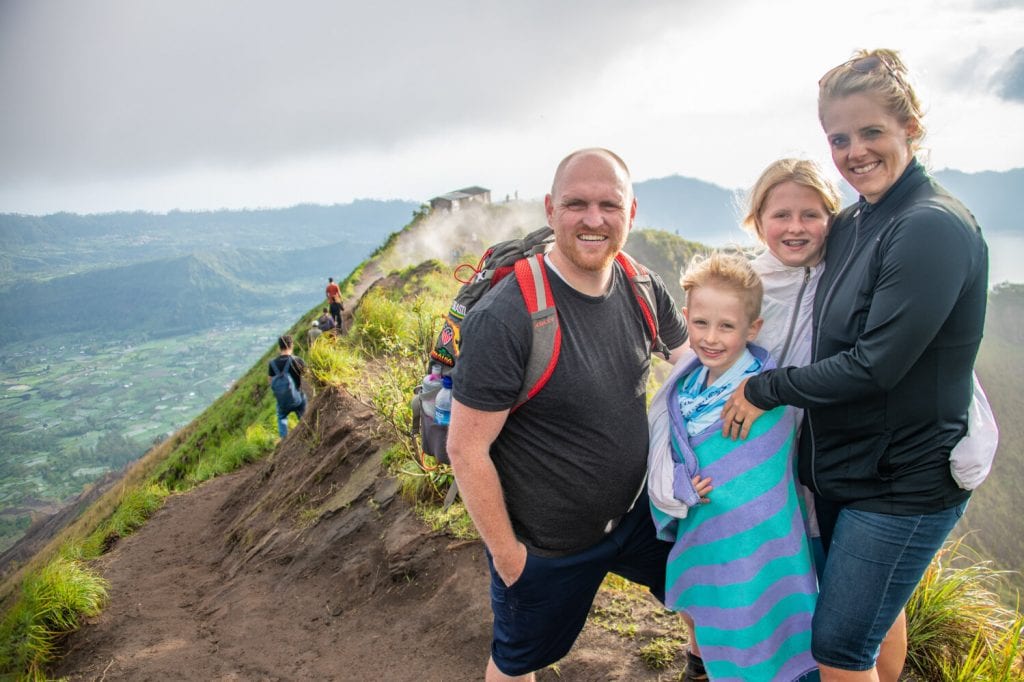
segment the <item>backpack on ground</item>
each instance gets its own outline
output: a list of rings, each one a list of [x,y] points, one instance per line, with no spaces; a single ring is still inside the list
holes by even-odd
[[[510,274],[515,274],[533,323],[533,337],[523,387],[513,407],[512,412],[540,392],[554,371],[560,351],[561,337],[556,308],[544,264],[544,253],[554,241],[552,228],[545,226],[521,238],[500,242],[487,249],[474,269],[469,263],[458,266],[455,271],[456,279],[463,283],[446,316],[430,356],[430,362],[442,364],[446,375],[457,361],[461,344],[461,324],[466,314],[493,286]],[[615,258],[627,275],[652,339],[651,352],[657,352],[668,358],[669,352],[659,335],[653,285],[648,270],[621,251]],[[447,427],[435,425],[429,414],[424,411],[421,396],[417,395],[413,401],[413,430],[420,433],[424,452],[443,462],[448,461],[445,443]],[[460,275],[467,267],[473,272],[465,280]]]
[[[271,388],[279,405],[285,410],[293,410],[299,407],[303,401],[303,396],[290,372],[294,357],[287,355],[283,370],[274,372],[271,379]],[[276,369],[276,362],[271,365]]]

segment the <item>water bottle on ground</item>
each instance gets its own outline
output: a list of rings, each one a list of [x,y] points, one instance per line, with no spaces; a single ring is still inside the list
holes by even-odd
[[[442,388],[437,394],[435,401],[435,411],[434,418],[435,424],[440,425],[447,426],[450,422],[452,399],[452,394],[451,390],[452,384],[452,379],[449,375],[442,378]]]

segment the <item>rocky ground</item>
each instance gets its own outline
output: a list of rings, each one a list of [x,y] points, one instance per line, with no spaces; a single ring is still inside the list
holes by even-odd
[[[267,460],[171,498],[140,531],[124,540],[99,561],[99,570],[109,582],[109,602],[104,611],[66,641],[66,654],[50,674],[74,680],[481,680],[490,637],[487,567],[480,542],[454,540],[423,525],[380,464],[382,443],[372,411],[333,387],[315,397],[305,419]],[[627,587],[602,591],[583,634],[568,658],[537,676],[543,680],[678,680],[677,667],[654,671],[641,660],[639,650],[657,636],[678,633],[678,622],[648,595]]]

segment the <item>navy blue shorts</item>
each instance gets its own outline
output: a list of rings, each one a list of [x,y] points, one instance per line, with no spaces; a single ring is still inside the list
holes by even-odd
[[[584,626],[595,595],[607,573],[612,572],[639,584],[647,586],[660,601],[664,602],[665,568],[672,543],[660,541],[656,537],[645,492],[618,526],[595,546],[576,554],[550,558],[529,554],[522,574],[512,586],[507,588],[494,569],[490,554],[488,560],[491,571],[491,597],[494,619],[491,655],[499,670],[507,675],[523,675],[555,663],[567,654]]]

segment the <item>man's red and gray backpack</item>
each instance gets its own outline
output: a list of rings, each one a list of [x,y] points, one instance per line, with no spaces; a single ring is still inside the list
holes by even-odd
[[[533,330],[532,344],[523,386],[513,407],[512,412],[540,392],[552,374],[558,361],[561,339],[556,304],[553,298],[544,262],[545,254],[554,242],[552,228],[545,226],[523,237],[497,243],[487,249],[475,268],[467,263],[455,268],[455,277],[463,283],[451,305],[430,355],[430,364],[441,364],[443,374],[448,374],[457,362],[462,341],[461,324],[466,315],[478,301],[500,281],[510,274],[514,274],[532,320]],[[668,349],[659,337],[653,286],[647,269],[625,253],[621,251],[615,258],[628,277],[644,319],[654,340],[653,350],[668,358]],[[418,430],[421,437],[423,452],[444,463],[448,462],[446,447],[447,427],[436,425],[431,415],[424,411],[422,402],[432,400],[432,396],[419,394],[419,386],[412,404],[414,433]],[[473,272],[463,279],[466,268]]]

